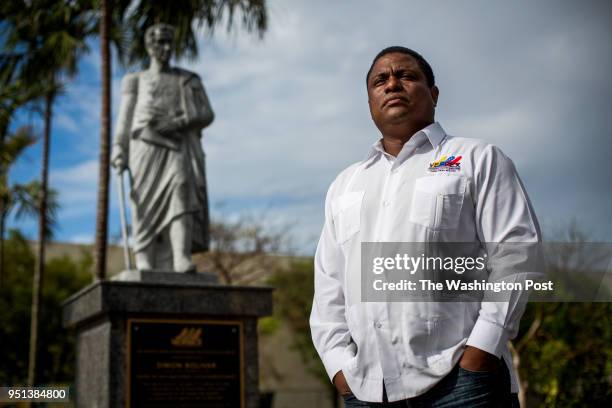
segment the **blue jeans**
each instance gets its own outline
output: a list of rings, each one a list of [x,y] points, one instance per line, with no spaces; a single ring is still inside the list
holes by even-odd
[[[391,403],[387,402],[386,390],[383,385],[383,403],[371,403],[358,400],[352,393],[344,396],[345,407],[360,407],[425,408],[460,408],[464,407],[477,408],[519,408],[518,394],[512,394],[510,390],[510,377],[508,369],[504,362],[500,359],[500,366],[498,370],[490,372],[475,372],[466,370],[456,365],[450,373],[431,389],[425,393],[416,397]]]

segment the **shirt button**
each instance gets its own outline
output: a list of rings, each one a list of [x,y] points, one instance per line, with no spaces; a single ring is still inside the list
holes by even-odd
[[[380,329],[382,326],[383,325],[379,322],[375,322],[374,325],[375,328]]]
[[[390,205],[390,201],[385,200],[384,202],[383,200],[383,205],[384,207],[388,207]]]
[[[391,341],[392,344],[396,344],[398,343],[398,339],[397,337],[393,337]]]

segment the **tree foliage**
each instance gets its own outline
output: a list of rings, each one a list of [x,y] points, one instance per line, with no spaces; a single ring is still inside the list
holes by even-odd
[[[94,2],[80,0],[67,2],[50,0],[17,0],[3,3],[0,12],[3,22],[3,57],[18,64],[19,76],[27,81],[35,82],[44,81],[48,91],[57,92],[57,83],[62,75],[73,77],[76,73],[80,56],[90,51],[86,40],[94,34],[97,26],[96,16],[92,9]]]
[[[530,303],[521,322],[521,332],[526,332],[534,321],[540,320],[538,329],[520,351],[520,376],[526,389],[527,406],[561,407],[607,406],[612,399],[612,304],[601,303]]]
[[[24,384],[27,376],[28,360],[28,339],[30,327],[30,313],[32,289],[32,272],[34,268],[35,258],[30,245],[20,233],[13,230],[6,241],[6,283],[4,288],[0,288],[0,367],[0,384],[9,385]],[[62,312],[61,305],[63,301],[90,281],[89,269],[91,264],[91,256],[84,253],[79,261],[65,257],[57,258],[47,261],[40,333],[40,341],[41,345],[39,371],[40,384],[61,383],[71,383],[74,378],[74,334],[64,329],[61,324]]]
[[[524,404],[528,407],[563,407],[608,406],[612,400],[612,304],[604,302],[582,303],[534,303],[528,304],[520,325],[518,336],[512,343],[515,352],[514,363],[518,365]],[[547,255],[548,270],[555,276],[555,292],[561,291],[568,295],[589,289],[584,293],[596,293],[604,274],[601,269],[607,266],[610,255],[604,252],[605,246],[591,243],[587,232],[581,229],[576,221],[572,221],[550,234],[556,242]]]

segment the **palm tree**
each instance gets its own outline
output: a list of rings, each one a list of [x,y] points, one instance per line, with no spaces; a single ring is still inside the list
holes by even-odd
[[[37,195],[36,187],[33,185],[10,185],[8,178],[9,171],[12,165],[19,157],[25,149],[35,143],[36,140],[30,127],[23,127],[10,134],[2,134],[0,141],[0,288],[4,283],[4,238],[5,234],[6,220],[13,210],[16,210],[18,218],[24,215],[28,215],[35,214],[37,209],[36,201]]]
[[[33,215],[37,209],[36,204],[40,186],[35,182],[25,185],[9,185],[9,172],[13,164],[19,157],[25,149],[35,143],[36,138],[31,127],[24,126],[11,133],[9,130],[11,121],[15,112],[19,109],[27,106],[35,100],[39,98],[42,93],[42,88],[38,86],[26,85],[20,80],[15,78],[17,61],[14,55],[3,53],[0,57],[0,287],[3,287],[4,273],[4,241],[6,222],[8,217],[12,211],[16,210],[18,218],[24,215]]]
[[[102,70],[102,102],[100,160],[96,230],[95,263],[95,275],[98,280],[105,279],[106,261],[110,151],[111,117],[110,102],[111,98],[110,85],[111,60],[110,47],[110,39],[115,43],[120,62],[125,66],[146,65],[148,58],[144,45],[143,34],[148,27],[155,23],[164,22],[176,27],[174,53],[177,59],[184,57],[195,59],[199,53],[194,28],[207,28],[210,34],[225,20],[229,31],[234,26],[236,13],[240,13],[242,26],[249,32],[255,31],[261,39],[267,28],[267,15],[265,0],[172,0],[138,1],[127,16],[129,6],[133,5],[131,1],[119,0],[101,0],[100,42]]]
[[[0,215],[3,224],[1,227],[3,232],[5,232],[5,223],[8,215],[14,211],[17,220],[26,216],[37,216],[39,209],[39,198],[42,193],[42,186],[39,181],[35,180],[24,184],[14,184],[9,187],[6,196],[8,205],[3,208],[3,212]],[[57,210],[59,209],[58,192],[54,189],[50,188],[47,192],[47,211],[45,219],[44,234],[47,240],[52,239],[57,223]],[[3,239],[0,243],[2,257],[4,257]]]
[[[77,62],[80,55],[88,51],[86,39],[93,32],[95,21],[91,11],[90,1],[59,2],[50,0],[13,1],[5,9],[5,49],[17,58],[20,74],[20,79],[27,83],[43,82],[45,88],[44,97],[44,124],[40,190],[38,207],[39,211],[39,239],[37,263],[33,281],[33,291],[28,382],[32,386],[36,383],[36,366],[38,347],[38,333],[44,273],[47,217],[49,205],[48,190],[49,149],[51,132],[52,110],[55,99],[61,91],[63,78],[75,76],[77,69]]]
[[[102,83],[101,108],[100,145],[98,196],[96,215],[96,236],[94,256],[94,272],[96,280],[103,280],[105,276],[106,266],[107,239],[108,227],[108,194],[110,163],[111,113],[110,103],[111,99],[111,88],[110,84],[111,78],[110,32],[111,12],[109,0],[101,0],[100,33],[100,45],[102,65],[101,69]]]

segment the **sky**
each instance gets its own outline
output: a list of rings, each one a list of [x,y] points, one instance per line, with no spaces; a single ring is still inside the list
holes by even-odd
[[[610,241],[608,231],[612,230],[612,166],[609,162],[612,151],[612,83],[609,77],[612,67],[612,2],[598,1],[372,1],[268,0],[269,28],[262,40],[241,30],[216,32],[213,38],[203,33],[199,36],[200,55],[196,61],[180,61],[176,64],[200,74],[216,115],[214,123],[203,131],[202,144],[207,156],[206,170],[213,218],[257,217],[273,227],[290,226],[294,250],[312,255],[322,226],[325,192],[340,170],[363,158],[380,135],[370,119],[364,77],[376,52],[389,45],[403,45],[419,51],[432,65],[440,92],[436,117],[448,134],[483,139],[500,147],[513,160],[529,194],[542,227],[551,236],[574,220],[595,241]],[[90,53],[82,59],[78,76],[69,84],[55,106],[51,150],[50,185],[60,193],[59,223],[55,240],[90,244],[94,240],[99,146],[100,80],[99,47],[92,41]],[[28,150],[10,174],[15,183],[40,177],[40,145]],[[113,176],[109,233],[112,240],[119,236],[119,204]],[[121,77],[129,71],[115,64],[113,71],[113,118],[117,115]],[[36,236],[36,220],[10,220],[10,226],[19,228],[34,240]],[[13,125],[30,123],[41,129],[41,119],[33,113],[22,112]]]

